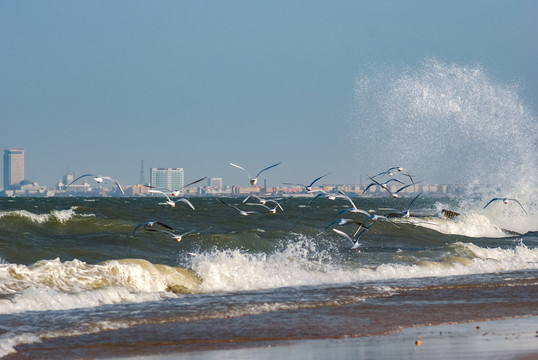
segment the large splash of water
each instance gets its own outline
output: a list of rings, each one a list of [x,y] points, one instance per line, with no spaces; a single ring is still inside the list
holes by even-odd
[[[530,212],[536,214],[536,198],[533,194],[538,183],[538,153],[537,149],[538,122],[519,95],[517,85],[500,83],[494,79],[480,65],[466,66],[444,63],[436,59],[427,59],[418,68],[396,69],[374,69],[356,79],[356,107],[352,126],[355,131],[359,154],[359,165],[365,173],[372,174],[392,166],[403,166],[426,183],[457,184],[472,185],[473,193],[481,192],[476,202],[483,203],[492,197],[515,197],[524,202]]]

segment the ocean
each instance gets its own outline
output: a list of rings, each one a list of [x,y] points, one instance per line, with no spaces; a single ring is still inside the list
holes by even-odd
[[[180,202],[174,208],[164,204],[161,198],[0,198],[0,357],[7,359],[45,358],[52,359],[122,357],[285,344],[295,340],[351,338],[393,333],[407,327],[524,317],[538,314],[538,223],[535,203],[521,199],[524,210],[514,203],[494,202],[484,209],[487,199],[465,196],[429,197],[424,193],[412,203],[410,218],[378,218],[360,237],[358,251],[351,249],[351,242],[332,229],[352,235],[359,226],[354,223],[327,226],[339,218],[365,221],[364,213],[338,212],[351,206],[347,199],[295,197],[281,200],[282,209],[272,214],[261,207],[243,205],[244,198],[222,198],[226,203],[258,213],[246,216],[212,198],[190,197],[195,210]],[[358,208],[380,215],[406,209],[414,194],[394,199],[390,197],[351,197]],[[155,220],[173,227],[178,234],[193,230],[178,242],[168,233],[139,229],[131,236],[137,225]],[[460,215],[448,218],[443,210],[457,211]],[[168,230],[156,224],[151,228]]]

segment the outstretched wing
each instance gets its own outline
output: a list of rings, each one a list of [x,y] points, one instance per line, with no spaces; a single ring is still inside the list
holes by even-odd
[[[322,178],[331,174],[332,173],[328,173],[326,174],[321,176],[315,179],[311,182],[309,186],[311,186],[309,187],[313,186],[313,184]]]
[[[344,237],[349,240],[353,245],[354,243],[353,239],[349,236],[349,235],[342,231],[338,229],[334,229],[332,230],[341,236]]]
[[[503,200],[499,198],[494,198],[492,199],[485,205],[483,209],[484,209],[488,206],[493,202],[499,200]]]
[[[191,207],[192,210],[196,210],[195,209],[191,202],[185,198],[180,198],[176,201],[181,201],[185,203],[190,207]]]
[[[197,183],[202,181],[207,178],[207,177],[207,176],[200,179],[194,181],[183,186],[182,188],[185,188],[189,186]]]
[[[250,179],[251,177],[247,170],[240,166],[232,163],[230,163],[228,164],[239,169],[245,172],[249,178]]]
[[[260,171],[259,172],[256,176],[256,178],[263,172],[280,164],[282,162],[278,162],[278,163],[272,165],[265,168]]]
[[[122,193],[124,195],[125,195],[124,191],[119,183],[116,179],[110,177],[104,176],[103,175],[103,179],[105,179],[110,180],[115,182],[115,183],[118,187]]]
[[[95,177],[95,175],[91,174],[86,174],[82,175],[78,177],[69,183],[66,187],[70,186],[72,184],[78,180],[84,177],[89,177],[87,176]]]

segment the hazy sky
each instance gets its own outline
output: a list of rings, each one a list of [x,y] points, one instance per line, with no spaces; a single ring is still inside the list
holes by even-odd
[[[411,69],[419,69],[427,59],[465,67],[479,66],[495,85],[513,86],[535,122],[538,105],[538,1],[465,0],[459,1],[208,1],[47,1],[1,0],[0,11],[0,146],[25,148],[26,178],[51,187],[68,170],[76,175],[92,173],[116,177],[123,185],[138,183],[142,158],[148,179],[150,167],[184,167],[186,182],[205,176],[223,178],[225,184],[248,184],[244,174],[227,163],[241,164],[253,173],[280,160],[282,164],[266,173],[269,186],[287,182],[307,182],[330,171],[326,183],[358,183],[361,176],[395,165],[391,158],[375,163],[366,161],[367,154],[385,146],[383,136],[352,136],[363,119],[357,108],[357,83],[386,67],[396,74]],[[428,182],[432,174],[419,174]]]

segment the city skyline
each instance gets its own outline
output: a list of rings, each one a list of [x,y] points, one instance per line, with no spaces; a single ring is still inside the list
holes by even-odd
[[[464,187],[446,184],[433,184],[415,183],[411,175],[398,168],[390,169],[376,176],[389,176],[384,184],[377,183],[370,177],[371,184],[326,184],[320,183],[313,187],[300,184],[283,183],[273,186],[267,186],[267,178],[261,178],[257,184],[239,185],[223,185],[222,178],[210,178],[204,177],[184,186],[184,168],[150,168],[150,180],[149,184],[120,185],[116,179],[106,176],[99,180],[100,175],[87,174],[75,177],[73,173],[64,174],[56,184],[55,189],[51,189],[24,178],[24,149],[4,149],[4,179],[12,179],[9,187],[2,189],[1,195],[10,197],[29,196],[45,196],[49,197],[62,196],[151,196],[155,193],[167,193],[171,196],[178,196],[173,191],[179,191],[183,194],[193,196],[242,196],[252,194],[274,196],[287,194],[296,196],[300,195],[312,196],[319,192],[326,193],[328,197],[342,195],[346,192],[350,194],[371,197],[397,193],[405,189],[402,193],[415,194],[424,192],[434,195],[445,195],[450,192],[461,192]],[[413,182],[401,187],[402,182],[398,179],[396,184],[388,185],[390,181],[395,180],[400,173]],[[86,177],[94,177],[95,184],[91,185]],[[207,179],[206,185],[188,186],[197,184]],[[144,166],[142,160],[140,172],[142,180]],[[79,184],[75,184],[76,179],[85,178]],[[314,180],[311,184],[324,177],[330,174],[326,174]],[[266,171],[278,165],[276,164],[260,172]]]
[[[401,1],[363,2],[346,0],[335,3],[310,1],[260,3],[243,0],[231,2],[106,2],[100,1],[76,3],[62,0],[50,2],[0,2],[0,72],[3,84],[0,93],[0,146],[26,148],[26,178],[52,188],[65,172],[107,174],[128,185],[139,182],[141,158],[147,167],[183,167],[188,180],[206,177],[222,177],[224,185],[244,183],[244,175],[227,164],[231,162],[253,170],[283,161],[266,176],[269,187],[284,182],[301,183],[330,172],[327,182],[351,184],[392,166],[402,166],[428,183],[457,183],[479,181],[504,184],[527,175],[537,156],[538,64],[538,25],[535,19],[537,1]],[[503,175],[507,167],[513,175]]]

